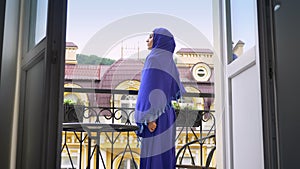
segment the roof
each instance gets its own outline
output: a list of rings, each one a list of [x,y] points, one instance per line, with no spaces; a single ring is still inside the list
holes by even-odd
[[[141,60],[135,59],[122,59],[122,58],[118,60],[113,64],[112,64],[110,68],[108,68],[104,74],[101,79],[100,86],[100,88],[107,89],[114,89],[120,83],[127,80],[136,80],[140,81],[140,78],[141,74],[144,64]]]
[[[100,78],[101,80],[103,76],[106,72],[111,66],[112,65],[101,65],[101,66],[100,70],[101,68],[100,73]]]
[[[243,47],[245,44],[243,41],[239,40],[235,45],[233,48],[233,50],[235,50],[239,47]]]
[[[130,80],[135,80],[140,81],[142,70],[145,64],[141,60],[135,59],[118,59],[114,64],[110,65],[83,65],[65,64],[65,79],[74,80],[100,80],[99,85],[97,85],[97,88],[104,89],[114,89],[122,82]],[[182,66],[178,66],[178,70],[180,75],[180,78],[184,85],[194,87],[205,93],[213,93],[214,87],[208,84],[213,83],[213,77],[207,82],[201,82],[201,84],[194,79],[191,71],[191,67]],[[111,94],[97,94],[96,96],[97,104],[105,107],[109,107],[111,103]]]
[[[141,74],[144,64],[141,60],[135,59],[123,59],[121,58],[111,65],[111,67],[107,69],[107,70],[102,77],[100,83],[99,88],[104,89],[114,89],[122,82],[129,80],[135,80],[140,81]],[[103,106],[110,106],[111,95],[109,94],[100,94],[102,95],[97,95],[97,99],[100,105]]]
[[[209,49],[203,48],[181,48],[180,50],[176,52],[176,54],[183,53],[206,53],[213,54],[213,51]]]
[[[65,79],[72,79],[89,80],[100,80],[101,70],[102,65],[89,65],[71,64],[66,64],[65,67]]]
[[[72,42],[66,42],[66,47],[74,47],[78,48],[78,46]]]

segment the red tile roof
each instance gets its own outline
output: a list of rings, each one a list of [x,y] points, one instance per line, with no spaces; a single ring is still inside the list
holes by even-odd
[[[89,80],[100,80],[100,76],[101,68],[102,65],[89,65],[71,64],[66,64],[65,67],[65,79],[72,80],[72,79]]]
[[[120,83],[127,80],[136,80],[140,81],[141,72],[143,68],[144,63],[140,60],[134,59],[119,59],[106,71],[101,79],[100,86],[100,88],[107,89],[113,89]]]
[[[141,60],[133,59],[118,59],[114,64],[110,65],[83,65],[65,64],[65,80],[101,80],[97,88],[104,89],[114,89],[122,82],[129,80],[135,80],[140,81],[142,71],[144,64]],[[213,75],[208,82],[203,82],[202,81],[200,85],[192,76],[191,67],[179,66],[178,69],[180,74],[180,78],[184,85],[193,87],[197,88],[202,92],[213,93],[213,86],[209,85],[209,82],[213,82]],[[97,104],[105,107],[109,107],[111,102],[111,94],[97,94],[96,99]]]
[[[99,88],[104,89],[115,89],[121,82],[129,80],[135,80],[140,81],[141,74],[144,64],[141,60],[133,59],[119,59],[106,71],[101,79],[100,83]],[[98,103],[102,106],[110,106],[110,102],[111,96],[110,94],[101,94],[97,96]]]

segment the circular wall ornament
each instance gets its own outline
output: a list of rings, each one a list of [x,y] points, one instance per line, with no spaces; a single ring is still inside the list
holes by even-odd
[[[198,63],[193,66],[192,71],[193,76],[196,81],[208,81],[211,76],[211,70],[209,66],[207,64],[203,63]]]

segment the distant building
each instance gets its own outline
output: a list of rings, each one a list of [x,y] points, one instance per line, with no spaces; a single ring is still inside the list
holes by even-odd
[[[65,53],[66,64],[77,64],[76,53],[76,52],[78,48],[79,47],[72,42],[66,42],[66,55]]]
[[[235,45],[233,48],[233,54],[237,56],[237,57],[241,56],[244,52],[244,47],[245,43],[243,41],[239,40]]]
[[[143,61],[138,59],[125,59],[122,57],[111,65],[83,65],[77,64],[76,55],[77,46],[71,42],[67,42],[66,47],[65,81],[65,87],[93,88],[104,89],[139,90],[141,72],[143,68]],[[214,84],[213,86],[214,78],[213,71],[214,67],[213,60],[214,53],[210,49],[190,48],[182,48],[176,52],[177,55],[176,60],[181,80],[187,91],[195,93],[214,93]],[[91,106],[104,106],[108,107],[112,105],[111,99],[109,94],[81,94],[74,95],[74,93],[65,93],[65,98],[73,99],[75,101],[79,99]],[[193,107],[204,108],[209,109],[213,103],[213,99],[190,98],[185,99],[185,103]],[[122,99],[129,99],[124,96],[118,96],[115,100],[115,106],[126,106],[122,103]],[[132,98],[131,99],[136,100],[136,98]]]
[[[176,52],[177,56],[177,64],[180,65],[185,65],[192,66],[196,63],[201,62],[205,63],[211,67],[213,67],[214,63],[214,55],[213,51],[209,49],[197,48],[181,48],[180,50]]]

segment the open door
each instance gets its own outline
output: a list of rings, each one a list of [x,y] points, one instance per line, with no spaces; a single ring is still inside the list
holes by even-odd
[[[259,169],[263,169],[264,167],[263,129],[262,121],[261,90],[260,64],[258,28],[257,7],[257,0],[251,0],[241,1],[239,0],[225,0],[226,14],[226,20],[227,40],[226,45],[227,55],[226,64],[224,65],[225,73],[224,72],[226,104],[225,125],[226,149],[226,167],[224,168],[237,169],[241,168],[246,169],[250,169],[254,168]]]
[[[28,169],[49,169],[60,168],[61,131],[63,86],[64,74],[64,63],[66,15],[66,0],[26,0],[22,3],[21,10],[23,13],[21,19],[23,32],[22,53],[21,93],[19,123],[18,133],[17,164],[17,168]]]

